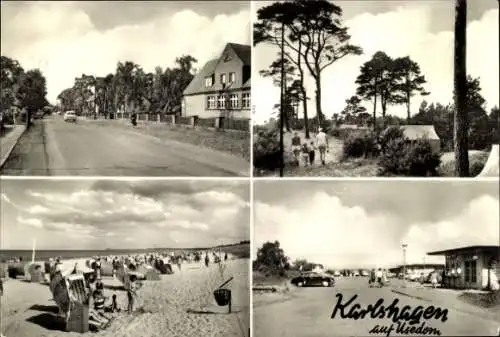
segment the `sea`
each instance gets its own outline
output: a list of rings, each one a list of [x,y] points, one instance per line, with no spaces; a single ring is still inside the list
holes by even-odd
[[[164,252],[166,251],[173,252],[181,250],[183,251],[190,250],[196,250],[199,248],[193,249],[179,249],[157,248],[152,249],[117,249],[95,250],[36,250],[35,255],[35,260],[40,261],[48,260],[50,258],[72,259],[77,258],[83,258],[97,256],[119,255],[140,254],[145,253]],[[5,262],[12,259],[21,257],[23,261],[31,261],[32,257],[32,250],[0,250],[0,261]]]

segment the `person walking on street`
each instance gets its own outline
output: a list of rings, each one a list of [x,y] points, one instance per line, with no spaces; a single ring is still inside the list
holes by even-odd
[[[329,147],[328,140],[326,133],[324,132],[322,128],[319,128],[319,131],[316,137],[316,144],[320,154],[320,159],[323,166],[326,165],[326,153],[329,151],[328,148]]]
[[[384,284],[382,282],[383,274],[381,268],[378,268],[378,269],[375,274],[376,278],[376,282],[379,286],[380,287]]]

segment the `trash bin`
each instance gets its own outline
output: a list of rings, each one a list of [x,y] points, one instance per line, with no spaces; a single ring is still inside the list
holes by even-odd
[[[231,291],[228,289],[216,289],[214,292],[214,296],[216,301],[219,306],[224,306],[229,304],[231,300]]]

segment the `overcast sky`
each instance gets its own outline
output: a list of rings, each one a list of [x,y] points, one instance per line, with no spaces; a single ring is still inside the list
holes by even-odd
[[[402,264],[402,244],[407,243],[407,263],[422,263],[425,255],[425,263],[444,263],[444,258],[427,256],[427,252],[471,245],[499,245],[499,199],[498,182],[466,182],[356,181],[343,182],[335,181],[260,181],[255,183],[254,190],[255,204],[254,255],[264,242],[278,240],[285,252],[291,259],[302,258],[334,268],[365,267],[388,267]]]
[[[203,247],[249,240],[249,189],[248,182],[234,181],[211,182],[207,181],[143,181],[139,182],[113,181],[68,181],[8,180],[2,181],[1,196],[1,225],[0,246],[4,249],[31,249],[32,239],[37,239],[37,249],[95,249],[118,248],[178,248]]]
[[[445,105],[452,102],[453,80],[453,51],[454,1],[446,0],[376,1],[335,1],[343,10],[343,22],[349,29],[352,44],[360,45],[364,50],[364,55],[347,57],[326,69],[323,74],[323,112],[329,119],[344,108],[346,99],[355,94],[356,86],[354,82],[359,72],[359,67],[373,56],[376,51],[383,51],[393,58],[408,56],[419,64],[428,82],[426,89],[432,93],[424,99],[433,102],[439,102]],[[498,2],[494,0],[468,0],[467,55],[467,63],[468,73],[475,77],[481,77],[482,94],[487,101],[487,109],[499,104],[499,67]],[[252,103],[255,107],[254,121],[261,124],[271,117],[273,105],[279,101],[279,88],[274,87],[270,79],[264,79],[258,75],[259,71],[268,67],[277,56],[278,47],[261,44],[256,47],[253,54],[254,66]],[[305,87],[310,98],[308,113],[312,116],[316,114],[314,99],[315,86],[309,78]],[[402,105],[389,107],[388,112],[402,117],[406,117],[406,108]],[[416,113],[423,98],[417,96],[412,99],[412,114]],[[254,3],[252,14],[255,20],[257,9],[266,5],[265,1]],[[365,103],[369,111],[373,111],[370,103]]]
[[[156,66],[168,67],[173,65],[175,58],[187,53],[198,59],[197,69],[203,67],[204,63],[222,51],[227,42],[250,44],[251,39],[250,18],[250,3],[243,1],[159,1],[154,2],[142,1],[101,1],[35,2],[1,1],[1,50],[3,55],[17,59],[25,69],[40,68],[47,79],[48,99],[53,102],[62,90],[73,85],[74,78],[79,76],[83,73],[104,76],[115,71],[118,61],[133,61],[141,65],[147,71],[153,71]]]

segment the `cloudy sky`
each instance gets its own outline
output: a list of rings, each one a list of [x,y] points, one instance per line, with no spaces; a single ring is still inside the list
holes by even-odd
[[[375,52],[380,50],[395,58],[409,56],[419,64],[428,82],[426,89],[432,93],[425,100],[447,104],[452,101],[453,79],[453,51],[454,1],[446,0],[374,1],[335,1],[342,7],[344,24],[349,28],[352,43],[361,46],[364,50],[364,55],[345,58],[325,70],[323,78],[323,113],[330,118],[334,113],[338,113],[344,108],[346,99],[355,94],[356,87],[354,82],[359,72],[359,67],[373,56]],[[474,0],[468,2],[467,53],[467,61],[468,73],[481,79],[482,93],[488,104],[488,109],[499,104],[499,67],[498,2],[493,0]],[[277,47],[262,44],[255,47],[253,55],[254,66],[252,103],[255,107],[255,121],[260,124],[269,118],[273,105],[279,101],[279,88],[274,87],[271,80],[258,76],[258,71],[264,69],[276,59]],[[310,98],[309,113],[315,115],[313,82],[309,78],[306,89]],[[406,117],[406,107],[402,106],[388,107],[388,113]],[[415,96],[412,101],[413,111],[416,112],[423,98]],[[256,19],[256,11],[267,2],[255,2],[251,15]],[[371,105],[366,104],[367,110],[372,111]]]
[[[407,263],[422,263],[426,252],[472,245],[499,245],[499,199],[498,182],[423,182],[407,181],[351,181],[347,182],[331,181],[260,181],[254,185],[255,202],[254,255],[264,242],[278,240],[285,252],[291,259],[302,258],[334,268],[394,266],[402,263],[402,244],[407,243]],[[444,263],[444,257],[425,256],[425,263]]]
[[[227,42],[249,44],[251,39],[249,2],[239,1],[170,1],[158,2],[138,1],[117,2],[107,1],[89,2],[81,1],[53,2],[32,1],[34,2],[1,1],[1,54],[17,59],[25,69],[40,68],[47,78],[48,99],[53,102],[62,90],[73,85],[74,78],[79,76],[83,73],[104,76],[115,71],[118,61],[133,61],[141,65],[147,71],[153,71],[156,66],[168,67],[173,65],[175,58],[187,53],[198,59],[197,69],[203,67],[204,63],[222,51]]]
[[[0,246],[4,249],[31,249],[32,239],[36,239],[38,249],[95,249],[118,248],[184,248],[209,246],[249,240],[249,188],[247,182],[235,181],[166,181],[162,182],[154,181],[71,181],[8,180],[2,181],[1,198],[1,239]]]

